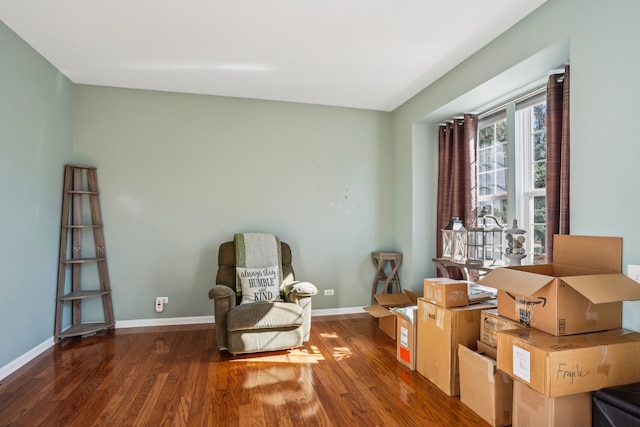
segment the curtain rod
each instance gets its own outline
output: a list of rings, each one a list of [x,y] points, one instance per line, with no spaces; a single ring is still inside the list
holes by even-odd
[[[454,120],[460,119],[464,119],[464,116],[454,116],[453,118],[445,121],[446,122],[440,123],[439,122],[438,126],[445,126],[445,125],[454,123]]]
[[[516,96],[505,101],[496,106],[491,108],[484,112],[479,114],[475,113],[469,113],[472,114],[476,114],[478,119],[481,119],[491,115],[505,108],[509,104],[514,102],[517,103],[525,99],[539,94],[546,90],[547,86],[546,82],[542,85],[534,88]],[[549,71],[548,75],[560,74],[564,74],[566,68],[562,68]],[[447,123],[452,123],[454,119],[458,118],[462,118],[464,116],[455,116],[452,120],[448,120],[444,123],[439,123],[439,126],[443,126]],[[570,63],[566,61],[565,65],[570,65]],[[564,80],[564,75],[559,78]]]
[[[542,92],[546,90],[547,83],[545,82],[544,84],[538,87],[532,89],[516,96],[478,115],[478,119],[481,119],[495,113],[500,110],[504,109],[507,105],[514,102],[517,103],[529,97],[537,95]],[[550,70],[548,74],[549,76],[555,74],[563,74],[562,79],[564,79],[565,67],[560,69]],[[570,65],[570,62],[566,61],[564,65]]]
[[[563,68],[559,68],[554,70],[550,70],[549,73],[549,75],[560,74],[564,74],[566,66],[570,66],[570,62],[565,62]]]
[[[513,103],[517,103],[532,96],[534,96],[545,91],[546,91],[546,82],[544,85],[537,87],[516,96],[478,115],[478,120],[489,116],[499,111],[504,109],[507,105]]]

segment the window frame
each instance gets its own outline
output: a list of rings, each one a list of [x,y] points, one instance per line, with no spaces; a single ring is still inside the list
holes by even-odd
[[[532,135],[529,131],[532,127],[531,113],[526,120],[522,119],[524,110],[546,101],[546,86],[540,86],[522,95],[478,115],[478,142],[475,149],[479,150],[480,139],[480,130],[500,120],[506,120],[507,138],[507,178],[505,223],[500,224],[506,228],[511,228],[513,219],[518,219],[518,227],[526,230],[526,254],[525,263],[534,263],[544,259],[545,253],[541,256],[534,251],[534,227],[541,224],[534,223],[534,197],[546,197],[546,188],[537,189],[533,188],[534,172],[533,160],[535,148]],[[478,209],[488,204],[493,215],[493,200],[504,199],[504,195],[480,196],[479,187],[476,191]],[[475,174],[479,184],[479,170]]]

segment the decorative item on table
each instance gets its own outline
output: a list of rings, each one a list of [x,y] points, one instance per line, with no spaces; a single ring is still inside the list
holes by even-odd
[[[442,235],[442,242],[443,246],[442,255],[442,259],[449,259],[456,262],[464,262],[466,257],[467,245],[467,231],[458,217],[452,217],[449,223],[445,228],[441,229]]]
[[[502,240],[503,228],[495,217],[489,214],[488,210],[485,205],[481,210],[476,221],[476,227],[471,227],[467,229],[467,263],[486,266],[498,265],[502,264]]]
[[[521,265],[521,260],[526,258],[525,239],[525,230],[518,228],[517,220],[513,219],[513,227],[504,231],[505,234],[506,246],[504,253],[505,257],[509,259],[509,265]]]

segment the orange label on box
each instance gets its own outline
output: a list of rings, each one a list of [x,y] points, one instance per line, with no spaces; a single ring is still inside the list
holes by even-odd
[[[408,363],[411,363],[411,353],[408,349],[400,347],[400,359]]]

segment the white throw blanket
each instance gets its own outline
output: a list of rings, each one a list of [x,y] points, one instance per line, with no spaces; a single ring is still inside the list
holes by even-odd
[[[234,235],[234,242],[237,267],[258,268],[262,268],[274,266],[278,266],[278,276],[282,282],[281,244],[278,238],[274,234],[260,233],[239,233]],[[238,291],[241,291],[238,279],[236,287]]]

